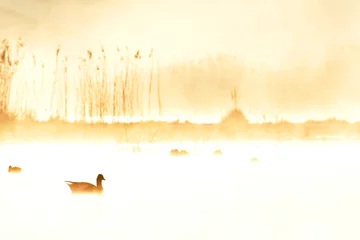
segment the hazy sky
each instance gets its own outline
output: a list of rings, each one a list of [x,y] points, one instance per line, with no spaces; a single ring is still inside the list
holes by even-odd
[[[310,86],[324,87],[324,94],[317,95],[319,89],[302,87],[302,91],[307,94],[306,104],[300,104],[301,99],[285,91],[296,91],[298,85],[290,84],[292,88],[276,86],[272,88],[259,84],[253,98],[248,94],[247,103],[263,103],[250,107],[262,111],[295,112],[291,108],[302,107],[296,110],[302,114],[313,111],[307,107],[319,104],[332,104],[331,116],[334,112],[345,111],[341,105],[358,104],[360,101],[355,101],[354,93],[348,94],[351,89],[358,89],[360,73],[353,64],[360,55],[345,56],[346,64],[338,58],[327,71],[323,63],[331,59],[331,50],[339,46],[346,47],[360,45],[360,0],[226,0],[154,0],[128,0],[124,1],[108,0],[2,0],[0,11],[0,36],[13,37],[21,35],[39,52],[54,51],[54,47],[59,43],[63,45],[68,55],[81,56],[88,47],[103,44],[113,46],[118,45],[146,49],[154,47],[159,54],[160,62],[167,63],[183,57],[189,59],[220,52],[233,54],[243,61],[247,68],[275,71],[283,77],[294,77],[300,81],[305,74],[301,66],[321,69],[312,81],[319,81]],[[293,70],[289,76],[285,69],[300,65],[298,74]],[[206,84],[207,90],[211,92],[219,86],[215,84]],[[356,109],[348,107],[344,116],[350,116]],[[185,90],[178,95],[184,94],[185,102],[190,102]],[[208,95],[204,95],[202,101],[206,102]],[[266,102],[273,107],[264,107]],[[261,77],[268,80],[271,76]],[[228,99],[224,94],[221,99]]]
[[[69,51],[74,52],[93,44],[129,45],[135,47],[149,48],[153,46],[160,52],[164,61],[182,56],[191,57],[201,55],[205,53],[230,52],[240,56],[250,64],[257,64],[262,63],[275,67],[303,58],[316,62],[323,57],[325,51],[334,44],[359,42],[360,36],[360,2],[356,0],[300,0],[296,1],[282,0],[180,0],[134,0],[128,1],[98,0],[2,0],[1,6],[6,10],[0,12],[2,27],[1,33],[14,35],[19,34],[26,35],[28,41],[41,43],[45,46],[60,43],[69,47]],[[9,29],[3,29],[3,24],[9,25]]]

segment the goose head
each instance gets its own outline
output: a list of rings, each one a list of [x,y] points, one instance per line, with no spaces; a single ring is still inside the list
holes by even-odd
[[[102,174],[98,174],[97,179],[97,181],[100,181],[105,180],[104,176]]]

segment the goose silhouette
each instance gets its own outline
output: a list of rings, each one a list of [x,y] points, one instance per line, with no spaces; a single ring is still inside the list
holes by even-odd
[[[23,170],[19,167],[15,166],[13,167],[10,165],[8,169],[8,173],[19,173]]]
[[[102,174],[98,174],[96,181],[96,186],[90,183],[85,182],[81,182],[65,181],[73,194],[93,194],[91,193],[101,194],[103,191],[102,181],[106,179],[104,177]]]

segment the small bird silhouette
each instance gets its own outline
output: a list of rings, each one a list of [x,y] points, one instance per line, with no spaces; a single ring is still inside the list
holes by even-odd
[[[188,154],[188,152],[184,150],[173,149],[170,151],[170,155],[173,156],[187,156]]]
[[[13,167],[10,165],[8,169],[8,173],[19,173],[23,170],[19,167],[15,166]]]

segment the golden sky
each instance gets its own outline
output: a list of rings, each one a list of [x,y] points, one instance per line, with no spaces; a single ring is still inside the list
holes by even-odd
[[[157,0],[153,1],[145,0],[120,1],[110,0],[61,0],[3,0],[0,6],[14,13],[0,14],[2,24],[7,24],[11,18],[11,29],[0,30],[4,35],[9,31],[11,35],[22,34],[37,47],[40,43],[45,46],[60,43],[68,47],[70,51],[75,53],[90,45],[111,44],[128,45],[132,47],[148,48],[155,47],[161,55],[164,62],[183,57],[190,58],[208,53],[229,52],[239,56],[250,64],[264,64],[273,67],[278,67],[306,57],[309,61],[318,62],[322,59],[326,50],[334,44],[352,43],[360,41],[360,2],[355,0],[300,0],[296,1],[280,0],[196,0]]]

